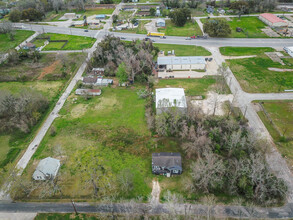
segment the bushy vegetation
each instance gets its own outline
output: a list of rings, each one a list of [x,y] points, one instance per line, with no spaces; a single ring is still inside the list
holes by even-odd
[[[96,50],[92,59],[91,65],[88,67],[94,66],[98,66],[105,67],[105,73],[112,76],[115,76],[118,67],[123,61],[126,66],[126,71],[128,75],[128,78],[134,81],[145,82],[147,81],[147,76],[152,73],[153,60],[153,56],[157,55],[158,49],[154,47],[151,41],[146,42],[134,41],[130,43],[126,43],[122,41],[118,38],[111,36],[107,36],[98,46]]]
[[[17,46],[24,41],[33,34],[33,31],[23,30],[15,30],[9,33],[1,33],[0,36],[0,52],[6,52],[10,49],[14,49]],[[11,35],[12,33],[13,37],[11,37]]]
[[[231,29],[227,21],[226,21],[222,19],[215,19],[213,20],[208,20],[204,23],[203,28],[204,32],[208,34],[209,36],[214,37],[226,37],[230,35],[231,33]]]
[[[26,133],[30,131],[32,126],[36,124],[48,107],[48,101],[45,97],[40,94],[29,91],[22,91],[20,95],[17,96],[7,91],[0,91],[0,123],[1,125],[0,132],[14,131],[15,129]]]
[[[155,125],[157,133],[162,136],[170,136],[180,138],[183,142],[182,147],[188,158],[197,160],[191,164],[190,180],[186,182],[186,188],[188,188],[190,193],[197,193],[199,190],[205,193],[225,193],[228,195],[240,196],[250,201],[263,205],[265,204],[269,205],[283,202],[286,196],[287,188],[285,183],[282,179],[278,179],[270,170],[265,160],[265,154],[268,149],[268,144],[259,140],[247,129],[246,125],[242,120],[238,121],[232,118],[216,117],[209,116],[204,118],[199,109],[193,108],[189,104],[188,112],[186,116],[180,113],[176,108],[172,108],[168,111],[156,116],[156,121]]]

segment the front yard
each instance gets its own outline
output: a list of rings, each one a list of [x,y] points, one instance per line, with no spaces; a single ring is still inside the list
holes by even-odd
[[[257,55],[262,54],[266,52],[274,52],[275,50],[275,49],[268,47],[221,47],[219,48],[222,55],[229,56],[242,56],[253,55]]]
[[[211,54],[209,51],[204,48],[200,46],[188,45],[184,45],[166,44],[162,44],[154,43],[154,46],[158,47],[159,49],[164,51],[165,55],[168,55],[168,51],[170,51],[174,50],[176,56],[210,56]]]
[[[166,27],[164,28],[158,28],[158,31],[164,33],[165,33],[166,36],[178,36],[189,37],[195,35],[195,36],[199,35],[202,36],[202,32],[196,21],[194,22],[196,23],[188,22],[182,27],[179,27],[174,24],[169,20],[166,20]]]

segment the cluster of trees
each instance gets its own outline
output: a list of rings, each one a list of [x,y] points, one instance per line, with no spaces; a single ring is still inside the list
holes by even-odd
[[[157,115],[155,121],[156,132],[162,136],[173,136],[181,139],[182,143],[182,148],[185,152],[188,159],[196,160],[190,166],[191,173],[190,181],[186,183],[186,187],[190,194],[199,190],[206,193],[212,193],[223,192],[229,195],[237,196],[241,196],[248,200],[253,201],[259,204],[275,204],[284,200],[286,196],[287,188],[285,183],[282,179],[278,179],[270,170],[264,156],[268,147],[267,143],[261,141],[247,129],[246,124],[242,121],[237,121],[233,118],[209,116],[204,116],[200,109],[195,108],[189,103],[186,115],[181,113],[175,108],[171,108],[170,111]]]
[[[231,34],[231,30],[230,26],[226,20],[220,19],[209,19],[204,23],[203,28],[204,32],[208,34],[209,36],[214,37],[225,37]]]
[[[120,80],[120,82],[125,81],[126,78],[133,81],[146,82],[148,76],[152,74],[153,60],[153,56],[158,53],[158,48],[154,47],[151,41],[134,41],[130,43],[123,42],[118,38],[109,35],[102,40],[97,47],[90,64],[89,63],[89,68],[100,66],[105,68],[105,74],[109,75],[114,76],[118,73]]]
[[[17,22],[21,20],[25,20],[34,21],[42,20],[43,16],[44,18],[44,13],[34,8],[29,8],[21,11],[17,9],[12,10],[9,15],[9,20],[13,22]]]
[[[0,122],[1,126],[0,128],[0,132],[10,132],[16,130],[26,133],[30,131],[32,127],[38,122],[44,112],[45,112],[49,105],[47,98],[37,92],[28,90],[23,90],[18,96],[12,93],[7,91],[0,91]]]
[[[169,17],[170,17],[172,22],[177,26],[184,26],[187,21],[191,19],[191,12],[189,8],[180,8],[176,9],[169,13]]]
[[[237,10],[240,15],[243,14],[245,14],[257,12],[266,12],[274,10],[276,6],[277,2],[276,0],[240,0],[242,1],[237,1],[232,3],[229,5],[230,9],[232,9]]]
[[[16,65],[23,60],[28,59],[28,58],[34,62],[38,62],[38,61],[41,57],[41,55],[39,51],[33,50],[22,50],[22,49],[18,51],[14,49],[12,49],[8,51],[8,55],[6,64],[9,65]]]
[[[203,0],[193,0],[187,1],[171,0],[162,0],[163,3],[165,7],[172,8],[182,8],[186,7],[191,8],[196,8],[205,1]]]
[[[0,27],[0,34],[8,34],[9,37],[12,42],[14,40],[15,32],[13,27],[12,22],[8,21],[3,21]]]

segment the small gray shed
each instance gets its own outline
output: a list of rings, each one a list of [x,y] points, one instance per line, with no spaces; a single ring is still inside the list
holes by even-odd
[[[152,156],[152,173],[158,175],[178,175],[182,174],[183,170],[182,169],[181,155],[180,153],[166,152],[163,152],[159,153],[153,153]]]

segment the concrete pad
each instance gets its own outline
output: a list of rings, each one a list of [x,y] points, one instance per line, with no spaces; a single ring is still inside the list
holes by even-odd
[[[0,213],[0,220],[32,220],[36,217],[37,213]]]

